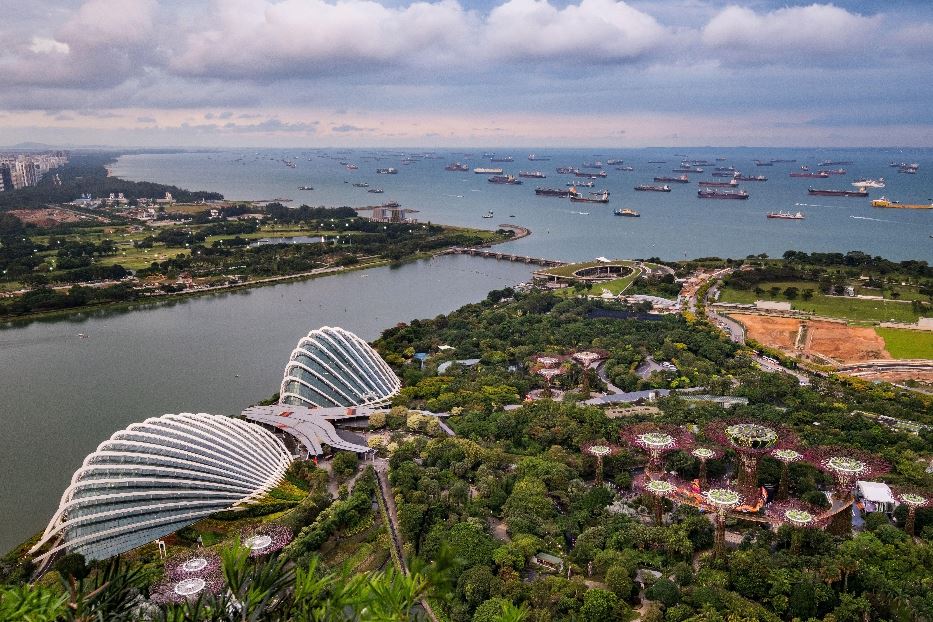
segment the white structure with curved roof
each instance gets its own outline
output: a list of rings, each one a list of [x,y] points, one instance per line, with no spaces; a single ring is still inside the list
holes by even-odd
[[[280,403],[285,404],[310,407],[368,406],[385,404],[401,389],[401,382],[389,366],[369,344],[354,334],[341,328],[325,326],[310,332],[299,341],[286,366],[280,392]]]
[[[59,507],[31,553],[47,548],[36,560],[41,562],[60,552],[76,552],[93,559],[103,559],[132,549],[175,531],[213,513],[251,502],[276,485],[283,478],[292,457],[278,437],[259,426],[239,419],[202,413],[181,413],[149,418],[114,434],[85,459],[62,496]]]

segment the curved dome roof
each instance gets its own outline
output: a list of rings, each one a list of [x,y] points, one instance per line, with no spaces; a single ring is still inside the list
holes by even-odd
[[[37,558],[41,560],[61,551],[82,553],[87,558],[102,559],[127,551],[177,530],[215,512],[252,501],[274,486],[284,475],[291,460],[289,452],[277,437],[260,426],[229,417],[206,414],[181,413],[149,418],[114,434],[85,459],[62,496],[59,507],[39,541],[32,549],[33,553],[52,541],[51,547]]]
[[[359,406],[385,403],[400,390],[401,382],[386,362],[361,338],[350,332],[338,327],[324,327],[312,331],[299,341],[286,366],[280,392],[280,403],[313,407]]]

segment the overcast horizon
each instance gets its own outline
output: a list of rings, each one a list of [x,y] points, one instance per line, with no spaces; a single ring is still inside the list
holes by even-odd
[[[356,0],[61,0],[29,4],[0,0],[2,49],[0,61],[0,142],[8,146],[26,142],[130,148],[338,148],[733,147],[925,147],[933,145],[931,61],[933,57],[933,3],[917,0],[787,4],[772,0],[707,1],[505,0],[419,2]]]

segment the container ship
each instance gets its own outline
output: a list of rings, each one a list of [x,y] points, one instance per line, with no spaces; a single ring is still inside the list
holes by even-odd
[[[768,180],[767,176],[759,175],[746,175],[738,174],[734,176],[734,180],[741,181],[747,181],[764,182]]]
[[[640,217],[640,213],[636,211],[627,208],[625,209],[617,209],[613,211],[613,214],[617,216],[630,217]]]
[[[459,162],[455,162],[457,163],[450,164],[445,167],[445,171],[458,172],[464,172],[469,170],[468,165]]]
[[[698,184],[701,187],[734,187],[738,186],[738,181],[734,178],[729,181],[699,181]]]
[[[398,173],[397,169],[393,168],[389,167],[391,168],[382,168],[376,169],[376,173],[379,174],[396,174]]]
[[[802,178],[829,178],[829,173],[825,171],[812,172],[806,171],[800,171],[798,172],[793,172],[789,173],[789,177]]]
[[[503,168],[485,168],[479,167],[481,168],[474,168],[473,171],[475,174],[498,175],[503,173]]]
[[[700,189],[698,192],[698,197],[706,199],[736,199],[741,200],[748,199],[749,195],[747,192],[739,190],[726,190],[704,189]]]
[[[570,198],[571,202],[600,203],[609,203],[609,192],[606,190],[599,192],[590,193],[590,196],[584,196],[577,192],[571,187]]]
[[[519,177],[528,178],[535,178],[542,179],[546,178],[546,175],[540,171],[519,171]]]
[[[682,175],[678,177],[664,176],[657,176],[652,179],[656,182],[666,182],[687,184],[690,181],[687,175]]]
[[[667,192],[671,192],[670,186],[666,185],[661,185],[642,184],[634,186],[634,190],[639,191]]]
[[[541,196],[556,197],[565,198],[570,196],[571,191],[567,189],[549,188],[539,187],[535,189],[535,194]]]
[[[555,171],[559,174],[574,174],[580,171],[573,167],[557,167]]]
[[[770,212],[767,214],[767,218],[772,219],[802,220],[806,217],[800,212],[792,213],[784,211],[778,212]]]
[[[841,190],[808,188],[808,194],[816,196],[831,196],[854,197],[868,197],[869,195],[867,189],[863,188],[856,190]]]
[[[497,184],[520,185],[523,183],[521,180],[511,175],[495,175],[488,178],[487,181],[490,183]]]

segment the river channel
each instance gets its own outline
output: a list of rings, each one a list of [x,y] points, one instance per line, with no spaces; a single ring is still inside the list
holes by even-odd
[[[298,282],[192,298],[130,310],[97,312],[0,328],[0,474],[0,551],[5,551],[45,527],[71,477],[86,456],[113,433],[131,423],[166,413],[193,412],[231,414],[276,392],[284,365],[300,337],[323,324],[341,326],[370,341],[398,322],[434,316],[483,299],[488,291],[528,280],[533,266],[462,256],[444,256],[392,268],[384,267]]]

